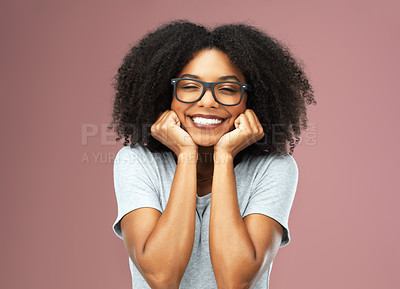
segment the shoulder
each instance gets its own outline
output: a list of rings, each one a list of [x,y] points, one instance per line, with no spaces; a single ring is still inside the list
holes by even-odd
[[[118,152],[116,156],[116,159],[126,159],[132,157],[140,157],[145,156],[150,153],[151,153],[149,149],[139,144],[135,144],[133,147],[127,146],[122,147]]]
[[[157,152],[152,151],[148,148],[139,144],[135,144],[134,147],[126,146],[120,149],[117,154],[114,161],[114,170],[116,173],[121,172],[131,172],[131,174],[136,175],[145,173],[153,178],[157,178],[161,175],[164,175],[173,168],[173,161],[171,161],[172,156],[170,152],[165,151]]]
[[[282,155],[274,154],[269,154],[267,155],[260,155],[256,156],[250,155],[246,158],[245,157],[245,162],[249,168],[253,168],[257,172],[261,172],[276,171],[280,172],[285,171],[297,175],[298,173],[298,168],[297,163],[292,155],[288,154],[280,154]]]
[[[133,147],[127,146],[125,146],[118,151],[115,158],[115,164],[127,164],[131,163],[133,164],[137,164],[139,163],[144,165],[156,160],[160,158],[161,153],[156,152],[152,152],[146,147],[139,144],[135,144]]]

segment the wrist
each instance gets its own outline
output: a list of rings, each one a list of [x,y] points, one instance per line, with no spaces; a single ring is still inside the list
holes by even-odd
[[[230,161],[233,161],[234,157],[235,156],[231,153],[226,151],[214,151],[214,157],[213,155],[214,160],[214,164],[226,163]]]
[[[189,151],[184,151],[180,152],[177,156],[177,162],[180,163],[197,163],[198,158],[198,154],[197,150],[187,150]]]

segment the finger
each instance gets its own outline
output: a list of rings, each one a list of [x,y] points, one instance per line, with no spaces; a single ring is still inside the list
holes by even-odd
[[[180,121],[175,111],[171,110],[164,116],[164,117],[161,122],[161,126],[164,127],[165,130],[168,130],[168,128],[176,127],[176,126],[180,127]]]
[[[253,110],[249,109],[244,112],[249,124],[249,132],[246,140],[251,143],[255,142],[259,140],[264,136],[264,132],[262,127],[259,122],[257,117]]]
[[[238,129],[241,123],[241,118],[243,114],[241,114],[235,119],[234,123],[234,127],[237,129]]]
[[[168,108],[167,110],[165,110],[160,113],[159,114],[158,118],[160,119],[161,118],[167,113],[169,112]]]
[[[162,111],[157,114],[156,119],[160,119],[158,118],[165,112],[163,111]]]
[[[159,121],[162,122],[163,122],[170,112],[172,110],[166,110],[166,112],[165,110],[161,116],[160,115]]]
[[[258,118],[253,110],[249,109],[248,108],[245,112],[245,113],[247,116],[252,129],[253,129],[255,133],[260,135],[264,133],[264,131],[262,126],[260,123]]]
[[[254,135],[252,127],[251,129],[251,124],[248,115],[248,113],[243,113],[242,116],[241,121],[241,125],[240,129],[244,132],[245,140],[248,145],[252,144],[254,141]]]
[[[155,123],[156,124],[160,123],[162,122],[166,115],[169,111],[170,110],[166,110],[162,112],[158,117]]]
[[[171,133],[174,134],[176,133],[176,129],[179,128],[181,123],[178,116],[175,111],[171,110],[164,116],[164,118],[162,121],[161,125],[164,129],[164,131],[166,139],[170,139],[171,135],[170,136]]]
[[[159,135],[160,126],[161,126],[163,120],[167,114],[169,110],[166,110],[162,112],[158,118],[155,123],[152,124],[151,129],[151,134],[157,139],[159,139],[158,135]]]
[[[171,109],[169,116],[168,114],[168,119],[171,120],[170,124],[175,124],[179,126],[180,126],[181,123],[179,118],[176,112],[172,110]]]
[[[261,123],[260,123],[258,118],[254,111],[250,109],[247,109],[245,112],[249,119],[250,124],[255,128],[262,128],[262,127]]]
[[[255,114],[251,109],[245,109],[247,110],[243,113],[246,115],[250,125],[250,128],[256,130],[258,126]]]
[[[242,130],[246,130],[246,131],[250,129],[250,124],[248,120],[246,115],[243,113],[239,115],[239,116],[235,121],[235,127],[240,129]]]

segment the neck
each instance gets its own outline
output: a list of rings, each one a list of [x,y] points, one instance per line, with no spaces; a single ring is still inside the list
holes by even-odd
[[[198,147],[198,153],[197,172],[197,176],[198,180],[206,180],[211,179],[212,175],[213,175],[214,163],[213,157],[214,147],[212,146],[207,147],[199,146]]]
[[[198,147],[198,164],[204,165],[206,166],[213,165],[213,159],[214,147],[212,146],[207,147],[199,146]]]

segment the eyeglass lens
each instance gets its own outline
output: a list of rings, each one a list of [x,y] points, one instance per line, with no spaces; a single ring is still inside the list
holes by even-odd
[[[236,104],[239,102],[241,95],[241,87],[238,83],[222,82],[224,83],[219,83],[214,86],[214,92],[216,97],[220,103],[228,105]],[[176,85],[176,91],[178,99],[187,102],[192,102],[197,100],[201,95],[203,91],[203,87],[202,83],[192,80],[179,80]]]

